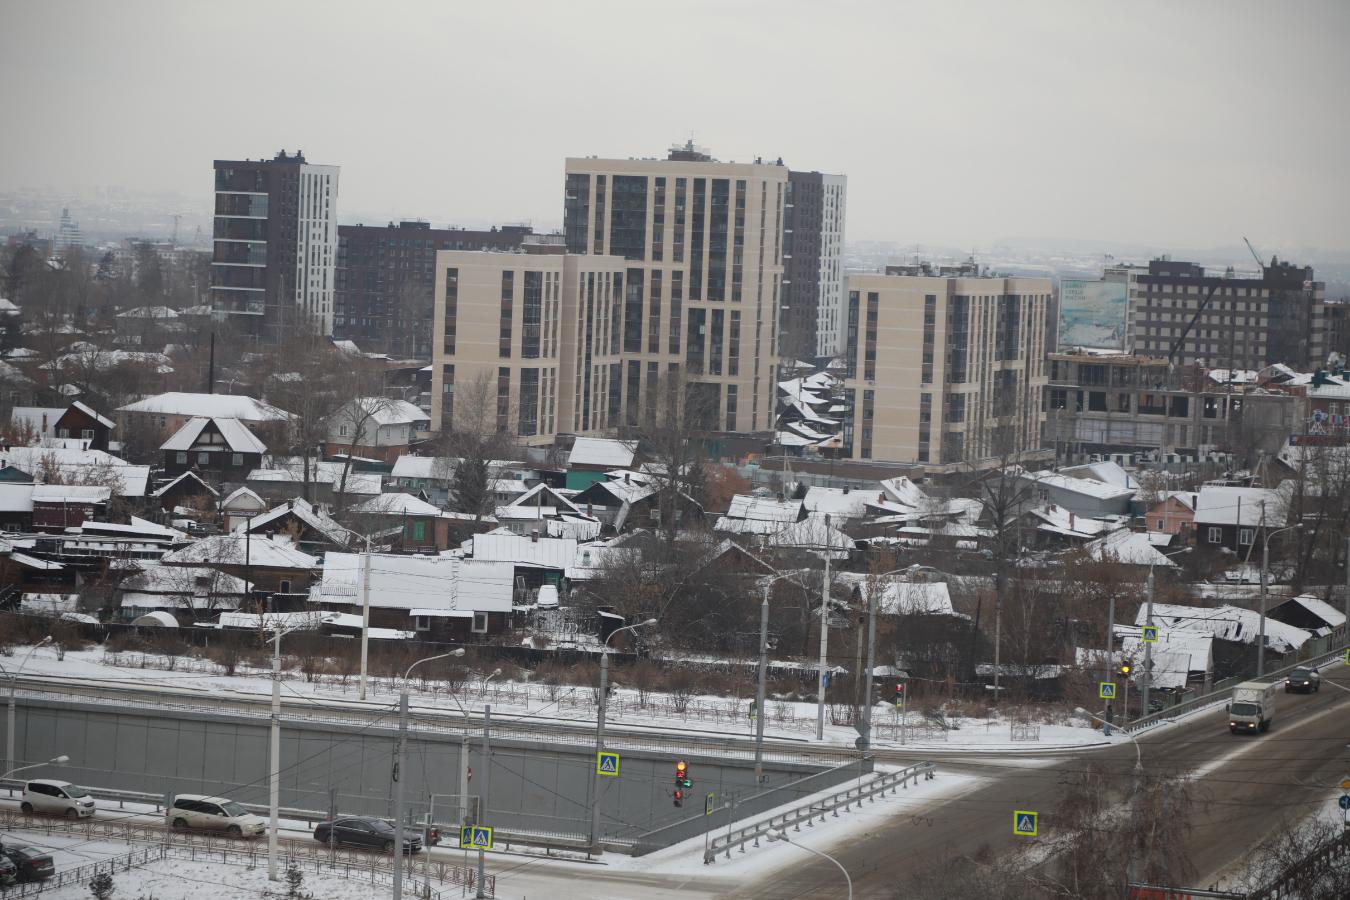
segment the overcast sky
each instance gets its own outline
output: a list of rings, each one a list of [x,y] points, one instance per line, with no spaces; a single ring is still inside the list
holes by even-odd
[[[848,174],[848,238],[982,245],[1002,239],[1091,239],[1200,247],[1238,242],[1245,233],[1261,248],[1350,249],[1350,2],[902,2],[683,0],[676,2],[343,2],[85,2],[0,0],[0,73],[6,96],[0,116],[0,189],[124,185],[199,193],[209,203],[212,159],[260,157],[301,147],[311,162],[341,165],[339,214],[430,219],[434,224],[529,220],[542,227],[560,224],[565,156],[655,156],[690,136],[722,160],[782,157],[791,167]]]

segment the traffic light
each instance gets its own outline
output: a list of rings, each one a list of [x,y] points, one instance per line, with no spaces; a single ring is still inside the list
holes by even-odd
[[[1132,670],[1131,664],[1127,662],[1123,662],[1120,664],[1119,671],[1120,675],[1125,676],[1129,676]]]
[[[895,682],[894,703],[897,708],[904,706],[905,700],[905,684],[902,682]]]
[[[675,787],[686,789],[692,787],[692,781],[689,777],[689,770],[686,762],[682,760],[676,762],[675,773]]]
[[[673,793],[673,801],[675,807],[683,807],[684,792],[678,788]]]

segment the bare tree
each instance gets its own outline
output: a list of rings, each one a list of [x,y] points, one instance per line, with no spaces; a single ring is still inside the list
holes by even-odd
[[[637,430],[642,453],[650,465],[657,488],[660,528],[667,541],[674,541],[680,524],[681,512],[688,505],[681,495],[702,504],[705,493],[704,436],[716,426],[717,411],[714,395],[715,386],[692,381],[679,372],[665,375],[649,388],[649,414]]]
[[[494,506],[493,486],[499,474],[497,462],[515,455],[515,435],[508,429],[513,419],[509,403],[502,407],[496,383],[490,372],[484,371],[456,385],[450,414],[445,417],[437,443],[439,454],[455,460],[451,487],[452,501],[457,510],[481,518],[492,513]]]

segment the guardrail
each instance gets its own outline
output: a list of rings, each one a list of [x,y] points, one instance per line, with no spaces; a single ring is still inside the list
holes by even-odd
[[[1247,900],[1280,900],[1298,897],[1301,887],[1311,886],[1310,877],[1325,872],[1332,866],[1333,862],[1350,853],[1350,829],[1319,846],[1264,887],[1249,894]]]
[[[1137,719],[1118,729],[1131,734],[1168,719],[1224,702],[1230,695],[1231,686],[1246,681],[1275,681],[1294,669],[1301,667],[1320,667],[1341,658],[1348,648],[1343,647],[1301,660],[1259,676],[1242,677],[1236,676],[1216,683],[1208,693]]]
[[[802,823],[812,828],[817,818],[823,823],[827,814],[837,818],[841,808],[846,811],[856,804],[860,807],[864,799],[874,803],[876,795],[907,788],[909,780],[930,780],[934,778],[935,763],[925,762],[898,771],[877,775],[872,779],[826,797],[738,828],[728,828],[726,834],[712,837],[704,854],[704,864],[712,864],[719,853],[725,852],[725,858],[729,859],[732,847],[738,847],[744,853],[746,843],[753,841],[753,846],[758,848],[760,839],[771,832],[791,828],[795,832],[800,832]]]

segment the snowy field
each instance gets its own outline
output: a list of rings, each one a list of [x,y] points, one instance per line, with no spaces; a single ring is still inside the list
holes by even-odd
[[[163,860],[125,872],[119,872],[114,876],[115,900],[181,900],[257,900],[269,896],[286,897],[286,881],[269,882],[266,865],[254,868],[176,860]],[[318,900],[367,900],[391,895],[390,889],[355,880],[310,872],[305,876],[302,891]],[[91,895],[86,885],[73,885],[41,893],[41,897],[53,900],[87,900]]]
[[[1031,720],[1036,727],[1033,739],[1014,740],[1010,722],[1001,717],[948,719],[945,730],[914,711],[900,719],[888,705],[877,705],[874,714],[876,748],[928,750],[935,752],[990,751],[1035,753],[1051,749],[1083,747],[1128,740],[1117,734],[1108,739],[1084,719]],[[109,684],[226,696],[271,694],[271,679],[263,672],[224,676],[212,662],[179,658],[170,672],[168,658],[134,653],[110,654],[100,648],[67,652],[63,660],[46,646],[31,654],[23,673],[90,679]],[[591,722],[596,717],[593,688],[562,685],[553,687],[522,682],[473,679],[452,692],[447,685],[417,681],[413,686],[411,705],[422,710],[456,713],[463,709],[478,710],[490,702],[494,718],[528,717],[542,724],[550,721]],[[650,694],[643,706],[636,691],[617,686],[610,694],[608,726],[618,732],[628,727],[710,736],[754,736],[754,724],[749,715],[749,698],[702,696],[682,698],[683,710],[666,695]],[[766,737],[815,744],[816,704],[809,702],[770,701],[765,726]],[[357,681],[308,682],[296,672],[283,673],[282,691],[285,702],[358,704]],[[831,724],[827,707],[823,744],[851,748],[858,736],[852,725]],[[393,686],[388,679],[371,679],[366,704],[384,709],[398,701]]]

